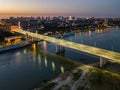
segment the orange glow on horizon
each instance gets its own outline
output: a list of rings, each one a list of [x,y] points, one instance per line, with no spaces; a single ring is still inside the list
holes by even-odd
[[[71,0],[0,0],[0,16],[3,15],[32,15],[36,15],[55,16],[81,16],[85,17],[90,16],[107,16],[108,18],[108,14],[110,16],[120,16],[119,7],[120,7],[119,5],[120,1],[118,0],[114,0],[113,2],[109,2],[104,0],[105,1],[101,0],[103,1],[100,0],[93,4],[94,0],[76,0],[75,1]],[[110,10],[107,9],[109,8]],[[111,6],[112,4],[112,8]]]

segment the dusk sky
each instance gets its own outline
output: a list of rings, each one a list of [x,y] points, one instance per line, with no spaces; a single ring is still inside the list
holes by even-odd
[[[0,0],[0,15],[32,15],[38,15],[57,16],[61,15],[66,16],[72,15],[70,16],[114,16],[112,17],[120,16],[120,0]]]

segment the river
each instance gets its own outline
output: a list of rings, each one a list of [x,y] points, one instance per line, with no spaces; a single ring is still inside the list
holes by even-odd
[[[50,43],[51,42],[42,41],[44,42],[40,42],[27,47],[21,48],[15,50],[11,50],[6,52],[0,53],[0,90],[28,90],[34,87],[44,81],[49,80],[56,77],[60,74],[73,69],[74,68],[78,65],[76,62],[81,63],[89,64],[94,63],[99,61],[99,58],[89,55],[83,54],[82,52],[71,49],[66,47],[65,50],[65,52],[60,55],[55,54],[56,44]],[[72,41],[88,45],[113,51],[118,52],[120,53],[120,29],[118,28],[114,28],[112,29],[100,30],[79,32],[74,35],[67,37],[63,38],[66,40]]]

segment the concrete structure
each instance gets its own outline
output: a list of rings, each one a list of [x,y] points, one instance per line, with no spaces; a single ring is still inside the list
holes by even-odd
[[[107,59],[102,57],[100,57],[100,61],[99,66],[102,67],[107,63]]]
[[[64,40],[60,39],[58,39],[51,37],[38,34],[26,31],[20,30],[14,30],[14,32],[19,32],[17,33],[25,34],[26,36],[26,34],[32,37],[41,39],[54,43],[64,46],[70,48],[84,52],[89,54],[94,55],[98,57],[100,57],[100,67],[101,67],[106,63],[106,59],[109,60],[115,61],[116,62],[120,62],[120,53],[115,52],[111,51],[98,48],[90,46],[77,43]]]
[[[21,29],[21,24],[19,20],[18,23],[18,28]]]

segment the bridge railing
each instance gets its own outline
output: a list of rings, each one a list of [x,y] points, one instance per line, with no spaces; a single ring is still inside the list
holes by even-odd
[[[32,37],[37,38],[39,38],[50,42],[62,45],[66,47],[78,50],[86,53],[101,57],[111,60],[116,60],[114,61],[120,62],[120,53],[115,52],[111,51],[98,48],[86,45],[77,43],[64,40],[60,39],[58,39],[51,37],[38,34],[26,31],[22,30],[18,30],[16,31],[15,29],[15,33],[16,32],[23,34],[27,34]]]

